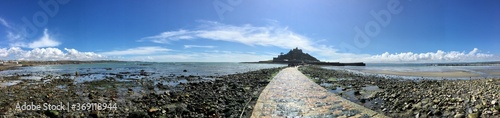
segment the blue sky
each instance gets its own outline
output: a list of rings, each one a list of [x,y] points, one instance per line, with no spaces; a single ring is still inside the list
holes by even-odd
[[[500,49],[500,2],[493,0],[462,0],[458,1],[446,0],[439,1],[427,0],[279,0],[272,1],[260,0],[177,0],[152,0],[147,2],[127,0],[109,0],[105,1],[91,0],[22,0],[10,1],[2,0],[0,6],[0,59],[51,60],[69,59],[78,60],[110,59],[123,60],[184,62],[185,61],[229,61],[234,62],[268,60],[282,52],[288,52],[291,48],[298,47],[324,61],[337,61],[348,62],[355,61],[378,62],[437,62],[482,61],[499,60]]]

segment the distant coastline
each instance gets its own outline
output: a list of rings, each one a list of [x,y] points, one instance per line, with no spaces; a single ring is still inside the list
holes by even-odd
[[[45,65],[52,65],[71,64],[80,64],[97,63],[101,63],[118,62],[123,62],[125,61],[111,60],[93,60],[89,61],[71,60],[65,60],[47,61],[32,61],[20,60],[18,61],[11,60],[7,61],[0,61],[0,71],[14,69],[18,67],[36,66]]]
[[[428,66],[500,66],[500,61],[493,61],[489,62],[458,62],[442,63],[432,63],[426,65]]]

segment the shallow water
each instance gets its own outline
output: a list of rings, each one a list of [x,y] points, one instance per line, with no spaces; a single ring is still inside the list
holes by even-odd
[[[141,79],[150,79],[152,80],[160,78],[172,79],[176,79],[175,81],[158,81],[154,84],[160,83],[167,85],[176,85],[180,83],[186,83],[187,80],[181,78],[192,75],[201,77],[200,81],[213,80],[212,76],[226,75],[230,74],[241,73],[262,69],[287,66],[282,64],[256,64],[244,63],[222,62],[202,63],[204,62],[111,62],[109,63],[79,64],[51,65],[47,65],[27,67],[23,67],[13,70],[0,71],[0,76],[20,76],[20,79],[31,80],[39,80],[48,75],[67,75],[63,77],[73,79],[77,82],[81,82],[106,79],[109,78],[115,78],[119,81],[129,81]],[[16,84],[16,82],[11,81],[3,83],[7,86]],[[75,76],[77,72],[79,76]],[[177,77],[181,77],[178,81]]]

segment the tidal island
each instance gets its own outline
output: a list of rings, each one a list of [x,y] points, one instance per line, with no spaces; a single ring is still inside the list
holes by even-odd
[[[366,66],[366,64],[362,62],[347,63],[333,62],[323,62],[312,56],[307,53],[305,53],[300,49],[297,46],[295,49],[291,49],[288,53],[284,54],[282,53],[276,57],[271,60],[262,61],[256,62],[243,62],[246,63],[271,63],[284,64],[288,64],[289,66],[304,65],[310,64],[311,65],[317,65],[336,66]]]

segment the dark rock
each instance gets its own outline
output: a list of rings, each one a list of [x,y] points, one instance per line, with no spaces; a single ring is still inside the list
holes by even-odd
[[[131,72],[119,72],[119,74],[131,74]]]
[[[150,117],[147,113],[140,111],[134,111],[136,112],[131,112],[128,116],[128,118],[150,118]]]
[[[354,93],[354,95],[361,95],[360,91],[359,90],[355,90]]]
[[[89,93],[88,96],[89,99],[95,99],[97,96],[92,93]]]
[[[45,115],[46,115],[52,118],[57,117],[59,117],[60,113],[58,111],[54,110],[49,110],[51,111],[45,111]]]
[[[89,114],[90,117],[94,118],[98,118],[102,117],[99,111],[91,111]]]
[[[359,101],[362,103],[365,103],[366,101],[366,99],[365,98],[361,98]]]

